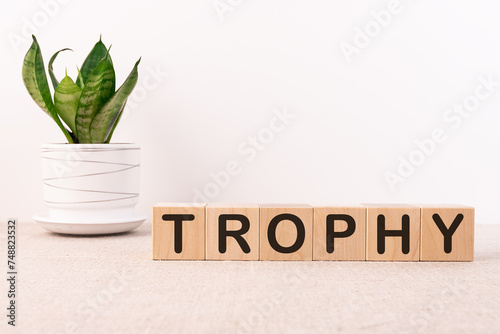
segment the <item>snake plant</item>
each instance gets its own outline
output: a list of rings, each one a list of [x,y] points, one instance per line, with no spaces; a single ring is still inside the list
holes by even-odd
[[[115,91],[115,70],[107,47],[99,40],[88,55],[78,72],[77,81],[73,81],[67,74],[59,83],[53,71],[53,63],[59,53],[70,49],[63,49],[56,52],[51,58],[48,64],[48,71],[54,90],[53,100],[50,90],[40,48],[34,35],[33,42],[24,59],[22,74],[24,83],[30,95],[39,107],[53,119],[62,131],[69,143],[109,143],[115,129],[122,115],[125,105],[137,82],[139,59],[121,87]]]

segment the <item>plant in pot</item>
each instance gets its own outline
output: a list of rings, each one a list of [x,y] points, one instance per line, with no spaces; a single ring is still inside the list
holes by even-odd
[[[54,73],[53,64],[58,54],[69,49],[62,49],[53,55],[48,64],[48,71],[54,91],[53,98],[50,89],[39,44],[33,35],[33,42],[24,59],[22,75],[25,86],[36,104],[52,118],[64,135],[68,143],[41,145],[44,202],[48,207],[48,214],[35,216],[34,219],[45,228],[58,233],[79,234],[102,234],[123,232],[136,228],[145,220],[145,216],[136,216],[134,208],[138,200],[139,186],[140,148],[134,144],[111,144],[110,140],[124,110],[125,105],[137,82],[139,59],[122,85],[115,92],[115,71],[108,48],[99,39],[78,70],[77,80],[73,81],[67,74],[59,83]]]

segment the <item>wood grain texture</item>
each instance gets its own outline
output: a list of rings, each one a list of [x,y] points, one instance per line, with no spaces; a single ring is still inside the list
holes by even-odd
[[[153,221],[152,225],[153,233],[153,260],[205,260],[205,208],[206,204],[190,203],[161,203],[153,206]],[[174,249],[175,240],[174,227],[175,223],[171,220],[167,221],[163,219],[163,215],[194,215],[194,220],[186,221],[182,222],[182,250],[179,254]]]
[[[473,261],[474,257],[474,208],[469,206],[457,205],[420,205],[421,209],[421,233],[420,256],[420,261]],[[445,249],[445,236],[438,226],[442,223],[450,233],[456,227],[453,233],[448,238],[450,248]],[[440,217],[432,217],[437,214]],[[462,218],[457,215],[462,215]]]
[[[256,204],[208,204],[206,208],[206,260],[259,260],[259,206]],[[226,249],[224,253],[220,253],[219,242],[219,224],[221,215],[242,215],[248,219],[248,231],[241,235],[249,248],[249,253],[245,253],[243,249],[236,238],[228,236],[225,238],[226,244]],[[228,231],[237,231],[243,229],[243,222],[235,219],[225,221],[225,225]]]
[[[260,206],[260,260],[312,260],[313,218],[313,209],[310,205],[294,204],[265,204]],[[302,223],[304,230],[304,237],[302,245],[298,250],[291,253],[282,253],[274,249],[271,245],[268,236],[268,229],[272,220],[277,216],[282,215],[292,215],[298,217]],[[296,224],[289,220],[283,220],[277,224],[275,232],[276,240],[282,247],[288,248],[293,246],[297,242],[298,230]]]
[[[411,205],[401,204],[366,204],[367,210],[366,260],[371,261],[419,261],[420,251],[419,252],[420,236],[420,208]],[[379,243],[377,239],[378,233],[378,216],[385,218],[385,230],[402,230],[403,215],[408,215],[409,221],[409,253],[403,254],[403,238],[400,236],[385,236],[385,251],[381,254],[378,250]]]
[[[313,244],[313,260],[342,260],[357,261],[366,259],[366,207],[360,206],[342,206],[338,207],[332,206],[323,206],[319,207],[314,207]],[[346,215],[351,216],[355,225],[353,233],[346,237],[337,237],[335,238],[327,237],[327,217],[330,215]],[[334,231],[339,232],[348,231],[348,223],[341,219],[336,219],[334,225]],[[333,252],[329,253],[326,246],[333,248]]]

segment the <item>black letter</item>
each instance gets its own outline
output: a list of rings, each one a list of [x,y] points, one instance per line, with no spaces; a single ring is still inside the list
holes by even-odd
[[[305,228],[303,223],[300,218],[292,214],[280,214],[273,218],[269,224],[268,229],[268,239],[270,244],[273,249],[280,253],[286,254],[295,252],[300,249],[303,244],[305,240]],[[295,225],[297,230],[297,238],[293,245],[288,247],[284,247],[280,245],[277,241],[276,236],[276,229],[278,224],[284,220],[288,220],[292,221]]]
[[[455,232],[462,221],[464,217],[463,214],[458,214],[450,226],[449,230],[446,227],[440,216],[437,214],[432,215],[434,221],[443,235],[444,237],[444,250],[447,254],[451,253],[452,249],[452,237],[454,233]]]
[[[402,250],[403,254],[408,254],[410,249],[410,220],[408,215],[406,214],[402,216],[402,230],[385,230],[385,216],[381,214],[377,216],[377,252],[382,255],[385,251],[385,236],[398,236],[402,237]]]
[[[247,217],[241,214],[221,214],[219,217],[219,252],[223,254],[227,249],[226,237],[230,236],[234,238],[242,249],[244,253],[250,253],[250,248],[248,244],[242,236],[244,234],[248,232],[250,227],[250,223]],[[234,220],[241,221],[242,225],[241,229],[234,231],[227,231],[227,220]]]
[[[193,221],[195,218],[195,216],[191,214],[184,215],[182,214],[165,214],[161,217],[163,221],[174,221],[174,248],[175,252],[179,254],[180,253],[182,252],[182,222],[185,221]]]
[[[334,253],[334,238],[345,238],[351,236],[355,231],[356,224],[354,219],[352,216],[341,214],[329,214],[326,219],[326,238],[327,236],[326,245],[326,249],[328,253]],[[334,226],[335,220],[344,220],[347,224],[347,230],[340,232],[335,232]]]

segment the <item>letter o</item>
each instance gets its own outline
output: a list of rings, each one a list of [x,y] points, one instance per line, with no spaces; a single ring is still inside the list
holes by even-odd
[[[108,304],[113,298],[113,296],[111,292],[107,290],[103,289],[104,290],[99,291],[96,297],[96,300],[101,304]]]
[[[264,144],[266,144],[270,143],[274,139],[274,135],[273,131],[268,128],[264,128],[259,132],[258,136],[259,140]]]
[[[220,189],[218,185],[213,182],[208,182],[204,187],[203,189],[204,193],[207,197],[212,198],[216,197],[220,192]]]
[[[145,88],[141,86],[136,86],[133,95],[132,95],[134,102],[141,102],[145,100],[148,94]]]
[[[418,150],[414,150],[409,156],[409,162],[415,166],[419,166],[423,164],[425,160],[425,154]]]
[[[48,15],[44,12],[42,11],[40,11],[34,14],[32,19],[34,24],[39,28],[44,26],[48,24],[49,20],[49,19]]]
[[[305,227],[301,219],[294,214],[280,214],[274,217],[269,224],[268,229],[268,240],[271,247],[276,251],[280,253],[287,254],[293,253],[299,250],[302,246],[305,240]],[[292,245],[288,247],[284,247],[279,244],[276,237],[276,229],[279,223],[284,220],[288,220],[294,223],[296,227],[297,231],[297,236],[296,240]]]
[[[464,107],[467,111],[471,112],[477,109],[479,105],[479,100],[474,96],[468,96],[464,101],[463,103]]]
[[[381,30],[381,27],[379,23],[375,21],[369,21],[365,26],[365,32],[368,36],[373,38],[380,34]],[[374,31],[372,28],[372,27],[376,29]]]

